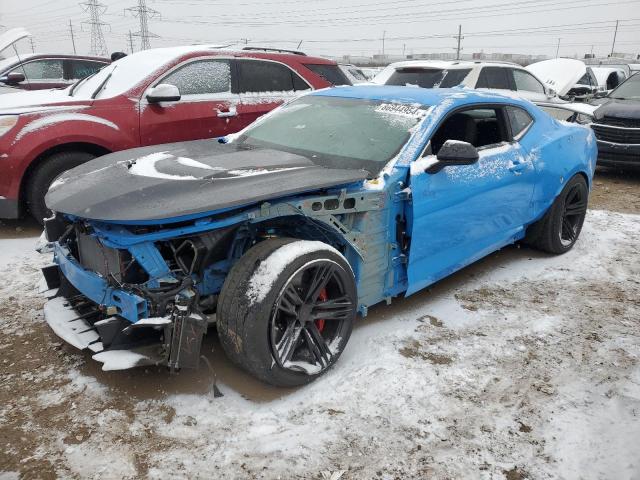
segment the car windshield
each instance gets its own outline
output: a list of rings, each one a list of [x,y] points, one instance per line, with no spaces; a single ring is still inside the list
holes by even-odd
[[[400,86],[413,85],[425,88],[450,88],[459,85],[469,73],[471,69],[455,69],[449,70],[443,69],[407,67],[409,68],[398,68],[389,78],[385,83],[387,85],[393,85]]]
[[[315,164],[331,168],[364,169],[376,176],[389,160],[393,158],[408,140],[413,129],[426,114],[428,106],[359,99],[309,95],[292,102],[275,112],[271,116],[249,128],[238,140],[241,144],[278,149],[304,156],[312,160]]]
[[[635,74],[613,91],[609,96],[610,98],[619,99],[625,99],[640,100],[640,74]]]
[[[131,90],[145,80],[150,82],[165,66],[180,56],[190,51],[188,47],[173,47],[167,48],[145,50],[125,57],[103,68],[92,76],[88,77],[85,81],[78,83],[72,93],[73,97],[89,99],[96,93],[96,98],[104,98],[117,96]]]

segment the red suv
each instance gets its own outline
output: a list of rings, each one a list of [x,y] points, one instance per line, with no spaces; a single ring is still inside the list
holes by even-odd
[[[41,221],[48,213],[44,201],[44,195],[53,181],[64,171],[100,155],[129,148],[180,141],[218,137],[237,132],[286,100],[307,90],[350,83],[335,62],[294,52],[252,49],[236,51],[204,46],[193,46],[146,50],[121,59],[66,89],[5,94],[0,97],[0,218],[18,218],[27,206],[35,218]]]

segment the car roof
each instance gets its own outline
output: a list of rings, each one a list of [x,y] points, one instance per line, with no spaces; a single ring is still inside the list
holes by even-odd
[[[410,61],[396,62],[391,64],[388,66],[395,68],[406,68],[410,67],[427,68],[455,69],[458,68],[471,68],[485,66],[510,67],[524,68],[517,64],[509,62],[485,61],[467,61],[459,60],[453,61],[431,60],[408,60]]]
[[[524,106],[532,106],[531,102],[518,97],[493,92],[460,87],[431,89],[401,86],[384,86],[364,85],[362,86],[344,86],[318,90],[311,93],[309,95],[375,100],[397,103],[421,104],[431,106],[440,104],[444,101],[453,99],[457,103],[506,103]]]

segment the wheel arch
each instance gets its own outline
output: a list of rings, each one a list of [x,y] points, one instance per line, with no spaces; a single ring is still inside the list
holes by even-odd
[[[34,172],[39,168],[46,159],[52,155],[63,152],[82,152],[89,153],[100,156],[110,153],[112,151],[96,143],[86,142],[70,142],[52,146],[40,153],[30,162],[21,178],[19,192],[20,207],[24,207],[26,200],[26,191]]]

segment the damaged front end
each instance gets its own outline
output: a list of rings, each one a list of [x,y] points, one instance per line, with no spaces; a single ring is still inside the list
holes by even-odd
[[[168,365],[171,369],[196,368],[199,364],[201,343],[209,322],[215,312],[217,294],[224,278],[228,261],[226,257],[231,230],[225,229],[157,241],[159,227],[141,227],[129,228],[70,218],[58,214],[45,222],[45,233],[54,257],[54,263],[43,270],[50,297],[44,309],[45,319],[57,335],[76,348],[91,350],[94,359],[103,363],[103,370],[118,370],[145,365]]]

